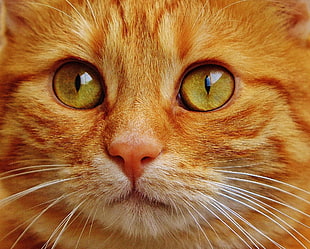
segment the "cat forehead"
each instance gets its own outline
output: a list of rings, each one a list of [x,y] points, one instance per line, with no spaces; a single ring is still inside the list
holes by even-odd
[[[63,23],[64,27],[68,27],[75,25],[78,32],[83,32],[83,26],[92,29],[101,27],[101,31],[117,31],[122,28],[123,34],[131,34],[136,33],[141,34],[146,32],[155,33],[160,29],[168,29],[172,26],[180,31],[186,29],[185,25],[190,26],[192,30],[202,25],[206,27],[214,25],[217,29],[222,25],[229,27],[231,23],[237,21],[241,26],[243,22],[259,22],[262,26],[266,21],[266,17],[270,17],[269,23],[273,21],[271,18],[273,13],[267,10],[271,5],[276,6],[282,13],[283,6],[275,3],[269,4],[274,1],[264,0],[256,1],[250,0],[246,1],[226,0],[211,1],[201,0],[163,0],[155,1],[133,0],[107,0],[103,1],[95,0],[54,0],[48,1],[44,0],[34,1],[27,0],[23,1],[18,0],[10,1],[6,0],[5,3],[8,7],[9,12],[11,16],[17,16],[18,21],[25,23],[29,22],[29,26],[37,26],[43,24],[36,19],[44,19],[41,21],[59,23],[59,28]],[[287,5],[293,9],[291,5]]]
[[[229,0],[208,1],[204,0],[164,0],[155,1],[133,0],[111,0],[107,1],[91,0],[40,0],[36,1],[24,0],[17,0],[11,1],[5,0],[8,17],[9,35],[16,34],[10,40],[17,44],[13,51],[22,50],[25,55],[29,50],[29,57],[34,61],[38,60],[42,64],[42,55],[55,61],[71,56],[81,58],[95,64],[100,65],[102,60],[112,62],[114,57],[118,57],[116,64],[121,64],[134,59],[140,61],[140,65],[161,65],[169,59],[175,63],[175,58],[185,59],[182,63],[186,65],[206,58],[211,59],[225,53],[224,49],[229,47],[229,52],[225,56],[234,56],[233,50],[249,51],[252,55],[258,53],[263,43],[265,51],[273,39],[280,44],[286,38],[283,30],[287,26],[283,19],[288,18],[290,10],[295,8],[294,0],[278,1],[261,0],[257,1],[249,0],[245,1]],[[243,44],[247,44],[247,50],[241,48]],[[232,41],[234,46],[239,45],[238,49],[231,46]],[[214,49],[217,44],[220,49]],[[296,9],[292,13],[299,13]],[[18,52],[14,53],[17,57]],[[187,55],[191,57],[186,59]],[[304,2],[300,0],[296,2]]]

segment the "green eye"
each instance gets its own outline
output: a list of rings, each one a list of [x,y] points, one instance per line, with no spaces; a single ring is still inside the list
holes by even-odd
[[[53,84],[54,91],[58,99],[64,104],[71,107],[79,109],[90,109],[95,107],[101,103],[103,99],[103,88],[100,76],[98,72],[92,67],[86,64],[77,62],[70,62],[61,66],[54,75]]]
[[[180,91],[180,95],[184,104],[190,109],[196,111],[210,111],[218,108],[224,105],[231,97],[234,91],[235,84],[234,83],[234,79],[230,72],[222,67],[214,65],[205,65],[194,69],[187,74],[183,80]]]

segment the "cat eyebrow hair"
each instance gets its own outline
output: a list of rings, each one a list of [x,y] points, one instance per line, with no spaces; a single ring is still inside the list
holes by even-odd
[[[75,19],[67,13],[60,9],[48,4],[36,2],[28,2],[31,4],[44,6],[57,11],[58,12],[66,16],[67,17],[68,17],[73,20]]]

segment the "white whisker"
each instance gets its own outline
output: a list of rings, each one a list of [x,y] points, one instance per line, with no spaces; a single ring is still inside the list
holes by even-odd
[[[289,224],[278,216],[263,206],[264,205],[271,208],[276,211],[280,213],[278,210],[263,202],[262,202],[256,198],[254,198],[243,193],[241,194],[226,189],[222,189],[222,191],[226,191],[225,192],[238,197],[252,203],[260,208],[261,208],[269,214],[274,217],[287,226],[293,231],[295,232],[303,238],[308,242],[310,243],[310,241],[302,234]],[[292,219],[290,216],[286,215],[284,216],[286,216],[291,219]],[[261,205],[257,203],[261,203],[263,205]]]
[[[55,249],[64,232],[65,232],[67,228],[69,223],[73,216],[79,208],[80,206],[84,204],[85,201],[83,201],[77,206],[64,218],[51,235],[47,242],[40,248],[43,249],[47,249],[50,243],[53,238],[57,233],[59,230],[59,232],[51,248],[51,249]]]
[[[92,216],[92,219],[90,227],[88,237],[89,235],[89,239],[91,237],[91,233],[93,228],[96,216],[98,211],[99,205],[101,203],[101,199],[99,197],[94,205],[94,207],[96,207],[94,212]]]
[[[58,168],[48,168],[46,169],[41,169],[29,171],[24,172],[16,174],[0,177],[0,180],[6,180],[12,178],[14,178],[20,176],[31,174],[40,173],[50,171],[56,171],[60,169]]]
[[[308,204],[310,204],[310,201],[307,200],[299,196],[288,191],[282,189],[278,187],[273,186],[268,184],[263,183],[250,180],[246,179],[230,177],[226,177],[227,180],[230,180],[244,182],[257,185],[263,186],[268,188],[273,189],[286,194],[296,198],[307,203]]]
[[[235,216],[246,224],[260,234],[275,245],[279,248],[281,248],[285,249],[285,248],[272,239],[264,233],[261,231],[250,222],[235,211],[230,208],[222,203],[215,199],[213,200],[218,204],[223,207]],[[258,243],[260,246],[264,248],[265,247],[255,239]]]
[[[93,8],[90,2],[88,1],[90,0],[86,0],[88,8],[89,8],[93,19],[96,24],[97,27],[100,25],[98,24],[96,16]]]
[[[255,166],[262,165],[262,163],[255,163],[251,164],[239,165],[223,166],[219,166],[215,168],[218,169],[230,169],[234,168],[232,169],[241,168],[251,168]]]
[[[252,173],[238,172],[231,171],[219,170],[215,170],[215,171],[228,174],[233,174],[247,176],[262,179],[277,183],[283,185],[284,185],[293,189],[298,190],[306,194],[310,195],[310,192],[306,190],[300,188],[296,186],[286,183],[282,181],[277,180],[272,178],[259,175],[251,174]],[[305,201],[310,204],[310,202],[307,201],[303,199]],[[275,188],[278,190],[281,190],[277,188]]]
[[[220,195],[249,208],[260,214],[268,219],[278,226],[282,229],[299,243],[303,248],[307,249],[303,243],[291,232],[279,222],[265,213],[254,207],[242,201],[230,196],[223,193],[219,193],[219,195]],[[275,215],[270,211],[264,207],[249,199],[241,196],[237,196],[240,198],[244,199],[258,207],[262,209],[273,216],[274,216],[284,223],[285,225],[289,226],[287,223]],[[236,194],[234,193],[229,193],[231,194],[236,196]],[[295,228],[294,231],[296,232]]]
[[[28,223],[32,221],[36,216],[33,216],[17,226],[12,230],[5,235],[5,236],[0,239],[0,241],[2,241],[22,227],[23,227]],[[54,202],[57,199],[59,198],[54,198],[56,199],[53,199],[49,201],[42,203],[31,208],[32,209],[39,207],[43,205],[48,205],[46,204]]]
[[[186,208],[188,213],[192,218],[194,221],[194,222],[198,228],[202,233],[212,249],[213,249],[213,246],[209,238],[201,226],[198,221],[189,209],[189,207],[195,211],[198,215],[206,221],[209,226],[213,229],[213,228],[209,222],[207,221],[206,220],[201,213],[190,204],[190,203],[183,199],[183,201],[188,205],[185,205]]]
[[[247,2],[250,0],[241,0],[237,1],[227,5],[223,8],[218,11],[221,12],[222,12],[228,8],[229,8],[238,4],[245,3],[243,2]]]
[[[55,10],[60,13],[68,17],[73,20],[74,18],[65,12],[53,6],[46,4],[34,2],[29,2],[32,4],[44,6]]]
[[[201,17],[202,17],[207,5],[208,5],[210,0],[206,0],[206,1],[203,6],[199,14],[195,20],[192,26],[193,27],[195,27],[199,19],[201,19]]]
[[[200,202],[201,205],[217,219],[221,222],[233,233],[249,248],[251,249],[251,246],[247,243],[248,242],[243,239],[245,238],[243,238],[230,226],[220,217],[208,207],[204,204]],[[217,208],[215,209],[218,211],[220,211]]]
[[[217,204],[218,202],[214,199],[213,198],[214,203],[210,203],[210,205],[211,205],[227,218],[239,231],[241,231],[242,235],[243,233],[245,237],[249,239],[249,240],[255,247],[256,248],[264,248],[256,239],[256,238],[246,231],[233,217],[224,210],[221,206]],[[257,245],[258,244],[262,247],[260,247]]]
[[[219,238],[218,234],[214,228],[211,224],[197,209],[191,204],[179,195],[182,200],[186,205],[184,206],[187,206],[193,209],[204,222],[208,225],[218,238]],[[182,210],[180,208],[180,212],[183,214]]]
[[[87,225],[89,224],[89,221],[93,213],[97,207],[95,205],[89,213],[89,215],[88,215],[84,225],[81,231],[76,244],[75,249],[78,249],[79,244],[81,240]]]
[[[79,12],[75,6],[68,0],[65,0],[72,8],[79,16],[81,19],[84,19],[83,15]]]
[[[80,178],[78,177],[71,177],[73,178],[69,178],[56,180],[51,181],[40,184],[25,190],[9,196],[5,198],[0,200],[0,206],[6,205],[7,204],[19,199],[29,194],[41,189],[52,186],[53,185],[69,181],[74,180]]]
[[[303,223],[286,214],[266,203],[261,201],[259,199],[252,197],[254,196],[273,202],[278,204],[295,211],[299,213],[308,217],[310,217],[308,214],[292,206],[286,204],[282,202],[276,200],[251,191],[246,190],[235,186],[219,183],[213,183],[216,185],[222,188],[224,188],[236,193],[242,193],[243,195],[255,200],[256,201],[283,215],[300,224],[308,228],[310,228],[310,227]]]
[[[62,195],[49,205],[36,216],[33,219],[32,217],[32,221],[24,230],[19,236],[14,243],[10,248],[11,249],[13,249],[17,244],[20,240],[26,233],[35,222],[37,222],[38,219],[52,207],[54,206],[62,200],[68,196],[69,195]]]
[[[6,171],[6,172],[0,174],[0,179],[5,176],[9,174],[10,174],[21,171],[30,170],[41,168],[61,168],[71,166],[67,164],[50,164],[48,165],[36,165],[24,167],[21,167]]]

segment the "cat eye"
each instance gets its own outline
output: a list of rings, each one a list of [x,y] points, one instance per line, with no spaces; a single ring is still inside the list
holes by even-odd
[[[196,111],[211,111],[219,108],[226,104],[233,94],[235,86],[234,78],[230,72],[224,68],[220,66],[214,65],[204,65],[193,69],[186,75],[182,82],[180,92],[180,96],[182,101],[185,106],[191,110]]]
[[[99,72],[89,65],[84,63],[76,62],[70,62],[62,65],[56,72],[53,81],[53,86],[54,92],[58,99],[64,104],[70,107],[80,109],[89,109],[93,108],[97,106],[102,102],[103,98],[103,88],[101,78]]]

